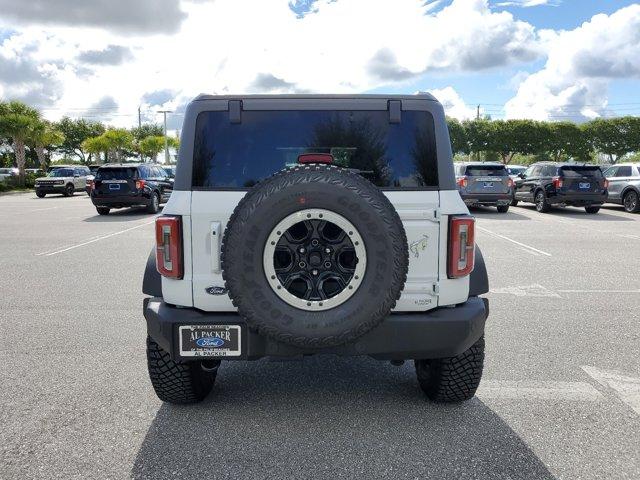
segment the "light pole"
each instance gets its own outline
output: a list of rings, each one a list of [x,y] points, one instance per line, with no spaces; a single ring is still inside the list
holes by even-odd
[[[172,111],[164,110],[162,111],[158,111],[158,113],[162,113],[164,117],[164,132],[165,154],[165,164],[169,164],[169,152],[168,147],[167,126],[167,113],[172,113]]]

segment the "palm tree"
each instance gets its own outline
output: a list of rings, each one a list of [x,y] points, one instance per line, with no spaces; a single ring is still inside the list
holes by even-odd
[[[0,136],[6,136],[11,138],[16,159],[16,163],[19,170],[19,185],[24,187],[25,179],[25,172],[26,154],[25,147],[26,143],[31,141],[34,136],[40,121],[40,115],[38,111],[19,101],[11,101],[6,103],[0,103]]]
[[[37,126],[34,132],[33,138],[31,140],[34,146],[42,170],[45,171],[47,167],[45,154],[45,150],[49,150],[59,145],[63,142],[65,137],[60,131],[56,129],[52,123],[45,120],[42,120]]]

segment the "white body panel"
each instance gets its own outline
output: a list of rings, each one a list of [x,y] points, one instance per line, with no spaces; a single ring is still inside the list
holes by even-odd
[[[469,289],[469,278],[449,280],[446,271],[448,223],[448,216],[452,214],[464,214],[468,212],[457,191],[391,191],[385,193],[398,211],[406,232],[409,248],[409,268],[407,281],[401,297],[394,311],[400,312],[423,311],[439,306],[461,304],[467,300]],[[219,261],[221,236],[235,207],[246,192],[222,191],[174,191],[169,202],[164,209],[163,214],[183,215],[184,260],[184,280],[162,279],[163,296],[166,302],[177,305],[195,307],[205,311],[232,311],[236,310],[227,294],[213,295],[205,291],[210,287],[224,287]]]

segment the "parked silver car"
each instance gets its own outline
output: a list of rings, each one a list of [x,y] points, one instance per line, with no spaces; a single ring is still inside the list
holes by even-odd
[[[458,190],[463,201],[468,205],[496,206],[499,213],[506,213],[513,199],[513,188],[514,182],[503,164],[474,162],[475,163],[460,163],[454,164],[454,168]]]
[[[640,213],[640,164],[626,163],[625,164],[613,165],[604,171],[604,175],[609,182],[608,193],[609,191],[608,202],[623,205],[626,211],[630,213]]]

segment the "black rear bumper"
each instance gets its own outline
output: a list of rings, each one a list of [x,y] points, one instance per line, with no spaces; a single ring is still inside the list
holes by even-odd
[[[95,195],[95,191],[91,196],[92,203],[97,207],[119,208],[139,206],[149,206],[151,203],[151,194],[112,195],[104,196]]]
[[[144,298],[144,312],[148,333],[173,359],[186,361],[195,359],[180,357],[178,343],[178,329],[180,325],[219,324],[240,325],[242,329],[242,356],[227,359],[251,360],[267,356],[282,357],[292,357],[314,354],[334,354],[346,356],[368,355],[378,359],[389,360],[421,359],[451,357],[460,354],[472,346],[483,334],[489,308],[488,299],[473,296],[468,301],[453,308],[441,308],[421,313],[401,313],[391,314],[377,327],[354,342],[336,347],[317,349],[306,349],[279,343],[249,330],[241,317],[236,313],[212,313],[189,308],[177,308],[164,303],[161,297]]]
[[[556,205],[563,205],[580,207],[591,206],[598,206],[604,204],[608,198],[608,193],[597,193],[593,194],[581,193],[555,193],[553,194],[547,194],[549,204]]]
[[[461,197],[465,204],[470,205],[509,205],[513,198],[512,191],[508,193],[485,194],[461,193]]]

